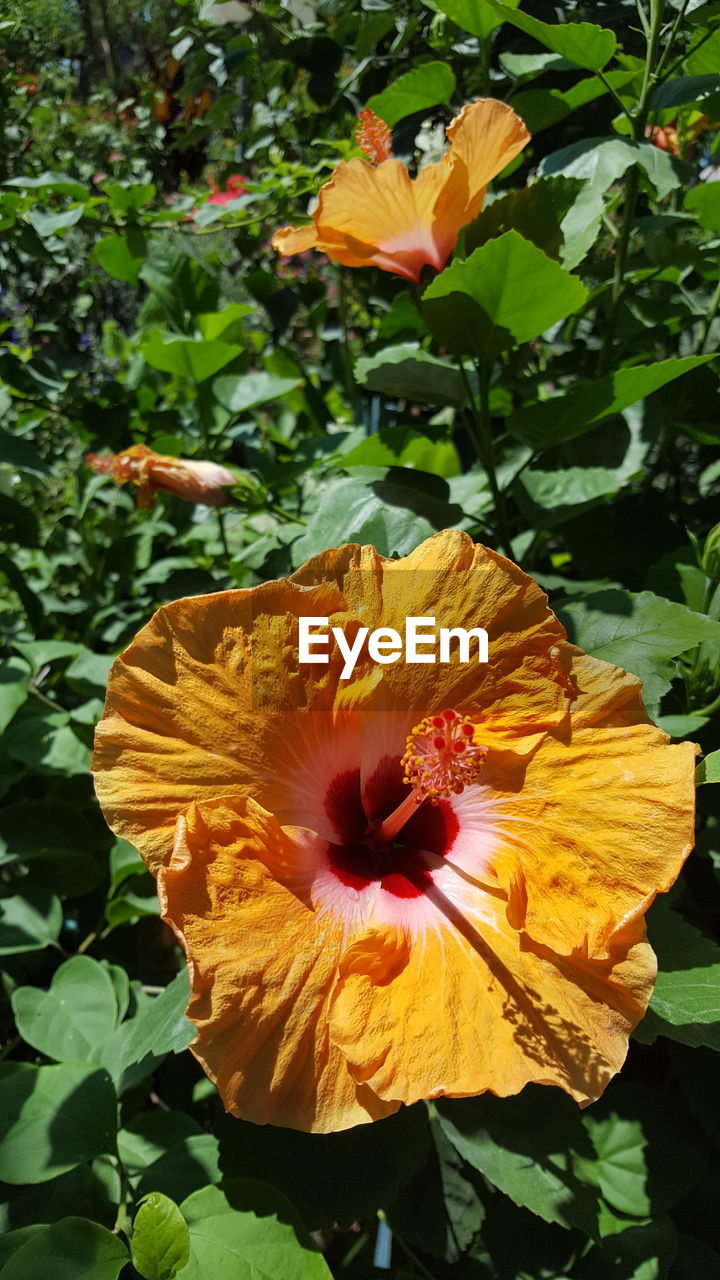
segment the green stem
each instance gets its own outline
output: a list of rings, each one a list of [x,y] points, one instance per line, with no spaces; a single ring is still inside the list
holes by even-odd
[[[712,326],[720,309],[720,283],[719,281],[710,301],[707,312],[704,318],[697,350],[697,354],[703,354],[707,344]]]
[[[338,313],[340,322],[342,363],[348,401],[357,418],[358,402],[357,388],[353,371],[353,364],[348,335],[348,314],[346,276],[343,267],[338,266]]]
[[[615,258],[610,308],[606,320],[605,334],[598,369],[600,375],[607,372],[612,362],[615,329],[619,311],[625,288],[625,274],[631,235],[639,189],[639,170],[637,165],[633,165],[627,178],[623,214]],[[633,120],[633,140],[640,144],[644,139],[650,108],[651,95],[655,84],[655,68],[662,26],[663,0],[651,0],[650,11],[650,20],[646,36],[647,43],[645,64],[637,112]]]
[[[683,0],[683,1],[674,21],[655,69],[655,82],[659,81],[666,62],[672,50],[677,35],[685,16],[689,4],[689,0]]]
[[[600,80],[616,102],[622,112],[626,117],[631,125],[634,126],[634,120],[629,110],[618,93],[602,71],[598,71],[597,75]]]
[[[457,363],[465,386],[474,429],[471,434],[478,458],[488,477],[493,503],[498,540],[505,554],[512,559],[513,555],[504,498],[498,483],[495,464],[494,445],[492,435],[489,395],[490,385],[490,366],[484,361],[478,362],[477,370],[479,382],[479,413],[476,406],[475,399],[468,375],[461,357]]]

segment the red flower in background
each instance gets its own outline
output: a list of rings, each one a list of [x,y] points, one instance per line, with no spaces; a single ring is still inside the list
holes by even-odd
[[[212,194],[207,198],[206,203],[224,205],[229,203],[239,198],[246,192],[246,179],[245,175],[235,174],[227,178],[226,189],[222,190],[214,184],[211,185]]]

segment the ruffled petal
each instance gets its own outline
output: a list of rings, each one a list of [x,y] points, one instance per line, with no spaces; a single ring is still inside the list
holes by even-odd
[[[531,135],[518,115],[506,104],[493,99],[480,99],[465,106],[446,131],[451,144],[444,163],[450,167],[451,173],[438,200],[434,216],[438,232],[450,225],[459,229],[469,223],[481,210],[487,186],[530,141]]]
[[[186,952],[191,985],[188,1015],[198,1029],[191,1048],[217,1087],[227,1110],[257,1123],[272,1123],[310,1131],[334,1131],[387,1115],[397,1107],[379,1100],[350,1074],[344,1056],[329,1036],[328,1008],[344,943],[344,921],[328,912],[319,912],[312,899],[312,882],[316,870],[318,838],[308,831],[284,831],[275,818],[253,802],[240,800],[191,806],[185,818],[180,818],[172,861],[157,877],[162,914],[175,931]]]
[[[637,679],[609,665],[568,648],[569,668],[579,692],[567,730],[548,734],[529,761],[490,770],[483,780],[494,797],[502,851],[496,865],[501,881],[521,875],[527,903],[523,927],[533,939],[566,955],[581,951],[592,957],[606,956],[616,933],[630,919],[646,910],[656,893],[666,891],[674,881],[693,844],[695,744],[670,745],[667,736],[647,721]]]
[[[445,264],[447,253],[440,250],[433,233],[434,206],[448,174],[438,172],[434,179],[426,180],[420,185],[413,183],[405,166],[395,159],[388,160],[375,167],[358,158],[338,166],[329,182],[321,188],[314,220],[317,230],[317,244],[332,260],[348,266],[364,266],[373,264],[417,282],[424,265],[429,264],[440,270]]]
[[[347,604],[348,611],[371,629],[390,626],[404,636],[406,617],[435,617],[437,627],[487,629],[489,662],[460,664],[456,647],[448,664],[413,665],[402,662],[384,667],[383,677],[367,700],[367,708],[391,711],[415,710],[419,717],[448,706],[477,716],[483,742],[528,751],[545,731],[562,722],[574,692],[560,660],[560,646],[566,635],[538,585],[511,562],[486,547],[477,546],[461,531],[445,531],[430,538],[408,556],[395,561],[379,556],[373,547],[345,546],[312,558],[293,575],[293,579],[307,585],[335,581]],[[360,679],[366,670],[361,662],[355,672]]]
[[[643,921],[631,922],[617,939],[607,961],[555,957],[549,949],[536,949],[499,917],[493,927],[455,908],[451,899],[434,890],[429,891],[443,923],[409,945],[403,936],[386,927],[374,948],[357,949],[341,962],[341,977],[331,1005],[331,1039],[344,1053],[354,1078],[385,1100],[410,1104],[423,1097],[472,1096],[488,1090],[500,1096],[512,1095],[531,1082],[560,1086],[583,1105],[597,1098],[625,1059],[629,1034],[646,1009],[656,970],[654,954],[645,941]]]
[[[348,719],[333,710],[342,662],[336,653],[328,665],[301,670],[298,663],[298,616],[332,616],[343,601],[331,584],[308,592],[283,581],[248,591],[234,591],[180,600],[160,609],[116,661],[111,669],[104,714],[96,730],[93,769],[96,791],[107,820],[116,833],[136,845],[153,871],[171,856],[176,820],[191,802],[226,795],[252,795],[287,821],[303,823],[310,808],[317,817],[317,797],[346,756],[357,762],[359,754]]]

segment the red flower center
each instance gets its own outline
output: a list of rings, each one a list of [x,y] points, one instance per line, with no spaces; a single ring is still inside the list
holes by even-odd
[[[449,710],[438,716],[425,718],[410,734],[402,761],[387,756],[362,791],[360,769],[337,774],[325,794],[325,810],[340,838],[329,846],[329,861],[334,874],[347,886],[360,890],[379,880],[383,888],[397,897],[416,897],[432,883],[425,853],[444,857],[451,848],[458,831],[458,821],[448,799],[479,777],[487,752],[474,742],[474,728],[470,718]]]

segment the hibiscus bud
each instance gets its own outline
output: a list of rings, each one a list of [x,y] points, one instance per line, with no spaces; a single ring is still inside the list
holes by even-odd
[[[226,504],[231,498],[227,490],[237,482],[236,474],[225,466],[208,460],[192,460],[159,454],[145,445],[139,443],[118,454],[95,455],[87,454],[86,463],[98,474],[112,474],[115,484],[122,485],[131,480],[136,486],[137,505],[144,510],[151,509],[155,501],[156,491],[160,489],[171,492],[188,501],[215,507]]]

